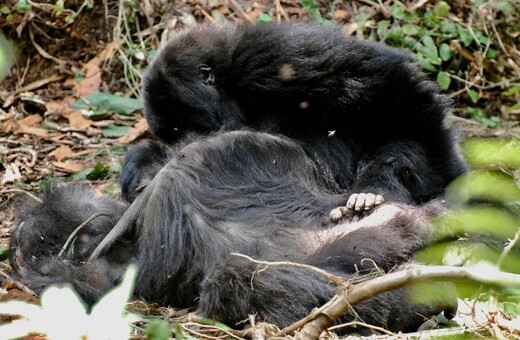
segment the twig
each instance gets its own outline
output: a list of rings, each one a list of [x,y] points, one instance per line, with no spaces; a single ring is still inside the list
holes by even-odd
[[[504,261],[507,256],[516,245],[518,242],[520,238],[520,231],[518,231],[517,233],[516,231],[514,238],[508,242],[508,243],[504,248],[499,258],[496,263],[497,268],[501,267]]]
[[[90,222],[96,218],[102,216],[109,216],[109,214],[105,213],[95,213],[88,218],[82,223],[71,233],[60,251],[57,256],[58,260],[59,258],[60,260],[63,253],[68,247],[72,240],[80,230]]]
[[[33,291],[29,288],[24,285],[20,282],[16,280],[15,280],[6,273],[1,269],[0,270],[0,276],[1,276],[6,280],[13,283],[15,287],[19,289],[25,293],[33,296],[38,297],[38,295]]]
[[[32,194],[24,190],[20,189],[6,189],[1,191],[0,190],[0,194],[11,193],[23,193],[27,195],[39,203],[40,203],[44,202],[39,198]]]
[[[5,154],[22,153],[27,153],[31,155],[31,160],[27,165],[32,168],[36,163],[37,159],[37,155],[35,151],[33,149],[23,148],[12,148],[14,149],[9,149],[2,152],[0,154],[7,155]]]
[[[457,96],[462,93],[466,92],[472,87],[479,81],[481,80],[480,76],[478,75],[477,75],[474,80],[475,81],[469,82],[467,83],[465,87],[457,91],[450,94],[449,96],[452,98]],[[454,76],[453,78],[459,80],[457,79],[462,79]],[[450,78],[452,78],[452,76],[450,73]]]
[[[48,53],[40,46],[35,42],[34,38],[34,34],[31,27],[32,23],[29,27],[29,33],[30,39],[33,45],[41,56],[47,59],[49,59],[61,65],[66,63],[66,61],[60,59],[53,56]]]
[[[408,12],[412,12],[425,5],[429,0],[420,0],[412,5],[412,6],[407,9]]]
[[[497,40],[497,42],[499,46],[507,57],[508,56],[510,55],[506,49],[502,41],[494,23],[493,17],[490,13],[489,15],[486,15],[486,19],[489,21],[494,34]]]
[[[206,11],[199,5],[195,5],[197,6],[195,8],[199,10],[203,15],[206,19],[207,19],[212,23],[214,24],[218,22]]]
[[[360,326],[375,330],[379,332],[384,333],[391,336],[396,336],[396,334],[381,327],[374,326],[363,322],[357,321],[352,321],[354,322],[350,322],[338,325],[328,328],[328,331],[335,331],[335,330],[347,327],[356,326]]]
[[[250,17],[247,14],[237,2],[236,0],[227,0],[228,5],[232,8],[235,13],[236,13],[250,24],[254,24]]]
[[[281,15],[280,14],[284,17],[286,21],[288,21],[290,20],[287,14],[283,8],[280,2],[280,0],[276,0],[275,3],[275,7],[277,15]]]
[[[231,253],[230,255],[244,258],[254,263],[261,264],[266,266],[266,268],[270,266],[289,266],[307,269],[315,272],[325,277],[336,284],[342,286],[350,284],[347,280],[339,276],[334,275],[316,267],[304,264],[287,261],[281,261],[273,262],[256,260],[246,255],[238,253]]]
[[[61,80],[65,78],[65,76],[56,74],[41,80],[35,81],[29,84],[14,90],[14,91],[10,93],[11,95],[34,90],[53,82],[55,82]]]

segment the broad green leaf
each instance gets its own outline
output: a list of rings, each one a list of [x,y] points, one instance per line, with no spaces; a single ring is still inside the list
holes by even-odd
[[[166,340],[170,338],[171,334],[170,324],[164,320],[157,320],[157,319],[150,322],[146,327],[145,332],[147,339],[156,340]]]
[[[520,84],[510,84],[514,86],[512,86],[507,90],[503,92],[501,93],[506,96],[511,96],[520,93]]]
[[[391,5],[392,16],[396,19],[403,19],[404,17],[405,12],[403,8],[400,6],[396,4],[392,4],[394,5]]]
[[[76,110],[91,109],[97,114],[105,114],[111,112],[116,112],[124,115],[128,115],[137,110],[143,108],[143,105],[141,101],[136,99],[123,97],[105,93],[95,93],[80,99],[73,103],[70,107]]]
[[[437,75],[437,82],[443,89],[447,90],[449,87],[451,82],[451,78],[447,72],[439,72]]]
[[[107,177],[110,172],[110,166],[107,165],[102,163],[98,162],[95,166],[85,178],[92,181],[95,180],[103,179],[107,178]]]
[[[495,59],[499,53],[499,50],[491,48],[488,48],[487,52],[486,53],[486,57],[489,59]]]
[[[516,169],[520,169],[520,141],[514,139],[510,140],[506,139],[484,138],[480,139],[476,138],[465,140],[462,144],[463,153],[465,158],[472,167],[485,168],[494,167]]]
[[[456,24],[451,21],[447,20],[442,20],[440,24],[440,29],[442,33],[446,34],[453,35],[457,34],[457,28]]]
[[[378,22],[377,27],[377,32],[378,36],[382,37],[386,37],[389,33],[390,21],[388,20],[382,20]]]
[[[470,45],[473,41],[473,39],[471,35],[466,31],[466,29],[460,26],[457,27],[459,37],[462,42],[466,47]]]
[[[398,26],[393,26],[395,27],[392,27],[388,36],[388,38],[398,43],[401,43],[403,40],[404,36],[402,27]]]
[[[431,56],[437,56],[438,54],[437,47],[432,37],[427,35],[425,35],[421,40],[424,45],[431,54]]]
[[[123,136],[127,134],[130,128],[131,127],[111,124],[112,125],[110,125],[103,129],[103,135],[106,137],[119,137]]]
[[[441,58],[443,61],[447,61],[451,59],[452,55],[452,53],[449,45],[445,43],[442,43],[439,48],[439,54]]]
[[[403,26],[403,31],[405,34],[412,35],[417,35],[419,32],[419,30],[417,26],[412,24],[407,24]]]
[[[9,256],[9,247],[6,247],[0,246],[0,261],[2,261],[6,260]]]
[[[444,1],[440,1],[435,7],[434,11],[441,17],[444,17],[448,15],[451,9],[448,3]]]
[[[407,47],[411,49],[412,48],[417,44],[417,40],[409,36],[405,36],[403,40],[403,44]]]
[[[257,24],[258,23],[272,22],[273,20],[273,19],[269,14],[263,13],[256,19]]]
[[[477,92],[471,89],[467,89],[469,90],[467,91],[468,95],[472,101],[473,103],[477,103],[478,101],[478,94],[476,93]]]
[[[433,40],[430,36],[423,36],[422,40],[421,38],[422,43],[418,43],[416,46],[416,50],[420,53],[417,54],[422,54],[431,64],[436,65],[440,65],[442,64],[442,60],[438,55],[438,51],[434,41]]]
[[[477,38],[482,45],[487,45],[490,41],[489,37],[488,37],[481,32],[477,31],[474,32]]]

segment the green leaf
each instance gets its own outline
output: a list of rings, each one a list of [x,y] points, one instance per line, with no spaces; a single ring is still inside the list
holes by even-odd
[[[392,16],[396,19],[403,19],[405,14],[405,13],[404,9],[400,6],[396,4],[392,4],[394,5],[391,5]]]
[[[437,47],[432,37],[427,35],[426,35],[421,39],[424,45],[431,54],[429,55],[433,56],[437,56],[438,54]]]
[[[506,96],[511,96],[520,93],[520,84],[511,84],[514,85],[507,90],[503,92],[501,93]]]
[[[166,340],[170,338],[171,332],[169,323],[164,320],[155,319],[150,322],[146,327],[145,332],[147,339],[154,340]]]
[[[413,59],[419,62],[422,68],[429,71],[433,72],[437,72],[437,68],[431,63],[428,60],[416,55],[415,56],[412,54]]]
[[[468,107],[467,110],[468,115],[473,118],[477,118],[482,117],[482,111],[478,108]]]
[[[98,162],[95,166],[90,172],[90,173],[86,175],[86,179],[93,181],[94,180],[104,179],[107,178],[110,172],[110,166],[102,163]]]
[[[435,7],[434,11],[441,17],[446,17],[449,13],[451,9],[449,5],[449,4],[444,1],[440,1]]]
[[[463,28],[460,26],[457,27],[459,37],[462,42],[466,47],[470,45],[473,41],[473,37]]]
[[[447,61],[451,59],[452,57],[452,53],[449,45],[445,43],[442,43],[439,48],[439,54],[440,56],[443,61]]]
[[[398,26],[394,26],[390,31],[389,36],[388,34],[388,39],[390,39],[398,43],[402,43],[403,41],[404,36],[402,27]]]
[[[70,178],[73,181],[85,180],[87,176],[91,171],[91,169],[83,169],[76,173],[71,175]]]
[[[441,20],[440,19],[438,15],[432,11],[427,11],[429,12],[426,12],[422,19],[422,22],[428,27],[432,29],[436,29],[439,25]]]
[[[457,25],[451,21],[447,20],[442,20],[440,24],[440,29],[442,33],[452,35],[452,36],[456,34],[457,34]]]
[[[405,36],[403,40],[404,47],[405,46],[410,49],[412,48],[417,44],[417,40],[408,36]]]
[[[440,65],[442,64],[442,60],[438,55],[438,51],[436,46],[433,40],[430,36],[425,36],[421,39],[423,43],[419,43],[416,45],[416,49],[419,53],[417,54],[422,54],[431,64],[436,65]]]
[[[4,260],[8,259],[9,255],[9,247],[4,247],[0,246],[0,261],[4,261]]]
[[[481,32],[477,31],[474,32],[477,38],[482,45],[486,45],[491,42],[490,41],[489,37],[488,37]]]
[[[379,37],[386,37],[389,33],[390,21],[388,20],[382,20],[378,22],[377,27],[377,33]]]
[[[437,75],[437,82],[443,89],[447,90],[449,87],[451,82],[451,78],[447,72],[439,72]]]
[[[315,1],[316,0],[303,0],[299,2],[300,6],[309,10],[313,16],[314,20],[315,20],[320,23],[325,24],[331,24],[330,20],[324,19],[321,15],[318,7]]]
[[[3,6],[0,10],[1,13],[5,14],[9,14],[10,12],[10,11],[9,7],[5,6]]]
[[[257,24],[258,23],[272,22],[273,20],[273,19],[269,14],[263,13],[256,19]]]
[[[412,24],[405,24],[403,27],[403,31],[405,34],[412,35],[417,35],[419,32],[419,30],[417,26]]]
[[[486,57],[489,59],[495,59],[499,53],[499,50],[491,48],[488,48],[487,52],[486,53]]]
[[[467,89],[469,90],[467,91],[468,95],[472,101],[473,103],[477,103],[478,101],[478,94],[476,93],[477,92],[471,89]]]
[[[95,93],[80,99],[73,103],[71,106],[74,110],[91,109],[93,110],[95,114],[100,115],[112,112],[116,112],[125,115],[129,115],[136,110],[144,108],[141,101],[136,99],[123,97],[105,93]]]
[[[55,9],[54,10],[56,15],[61,15],[64,9],[64,1],[62,0],[57,0],[56,3]]]
[[[123,136],[127,134],[130,128],[131,127],[111,124],[112,125],[110,125],[103,129],[103,134],[104,136],[109,138],[114,137],[119,137]]]
[[[491,1],[486,4],[488,8],[491,8],[496,9],[502,11],[505,15],[512,14],[515,10],[512,5],[513,1],[509,0],[510,1],[498,1],[494,0],[496,1]]]

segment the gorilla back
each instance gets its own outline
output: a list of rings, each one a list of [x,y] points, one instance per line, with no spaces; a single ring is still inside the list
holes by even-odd
[[[444,121],[449,111],[449,99],[441,94],[437,85],[427,80],[417,67],[400,51],[381,45],[345,36],[340,28],[306,23],[287,23],[279,25],[265,24],[253,26],[201,26],[182,31],[163,47],[145,75],[143,85],[146,116],[153,134],[170,143],[175,142],[190,132],[204,133],[243,128],[279,133],[299,142],[318,167],[319,173],[328,188],[337,192],[348,190],[360,191],[355,182],[359,163],[379,155],[386,146],[397,142],[414,143],[424,150],[435,177],[435,184],[423,191],[424,196],[412,195],[408,203],[422,203],[441,193],[445,186],[465,170],[465,165],[455,148],[451,131],[445,126]],[[376,193],[393,195],[382,186]]]

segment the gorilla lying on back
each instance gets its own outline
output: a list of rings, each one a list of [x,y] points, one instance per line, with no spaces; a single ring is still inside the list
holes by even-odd
[[[284,327],[302,317],[334,296],[336,288],[321,276],[297,267],[271,267],[256,273],[256,265],[230,253],[240,253],[268,261],[285,260],[309,264],[349,278],[376,266],[388,271],[409,261],[414,252],[434,242],[429,221],[443,210],[437,200],[449,182],[466,170],[443,119],[449,111],[448,101],[401,53],[386,47],[345,37],[338,28],[302,24],[218,27],[203,26],[180,33],[162,49],[144,77],[145,112],[152,132],[170,145],[149,141],[134,146],[127,154],[122,173],[122,197],[133,202],[114,227],[109,220],[94,219],[82,233],[95,237],[78,237],[68,261],[56,257],[60,244],[64,244],[69,232],[86,216],[68,210],[70,187],[56,188],[35,211],[50,211],[39,225],[39,215],[33,212],[21,218],[24,227],[13,235],[11,261],[24,282],[36,290],[51,282],[69,282],[80,288],[87,301],[95,301],[120,273],[120,266],[137,258],[139,269],[135,294],[147,300],[177,307],[197,306],[201,314],[234,325],[251,315]],[[395,330],[404,330],[451,305],[440,300],[437,306],[414,306],[407,302],[404,289],[373,298],[354,309],[361,320]],[[374,193],[396,202],[378,207],[373,195],[354,197],[354,207],[366,210],[376,208],[369,216],[344,217],[338,224],[327,217],[330,210],[345,203],[354,193]],[[92,195],[82,189],[77,203],[92,213]],[[121,259],[121,250],[134,245],[136,250]],[[54,237],[43,239],[38,247],[33,244],[42,232]],[[93,274],[82,282],[79,273],[85,270]],[[114,208],[111,219],[119,219],[120,213]],[[338,321],[353,320],[353,312]],[[43,256],[46,267],[34,259]],[[106,206],[120,206],[114,200]],[[60,237],[59,228],[66,230]]]

